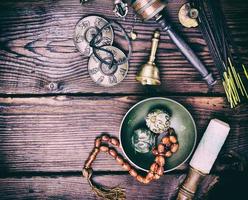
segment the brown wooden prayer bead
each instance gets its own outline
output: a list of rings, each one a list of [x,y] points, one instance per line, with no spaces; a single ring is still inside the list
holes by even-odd
[[[82,173],[83,177],[88,178],[90,177],[92,173],[92,169],[90,168],[88,168],[84,167],[82,171]]]
[[[97,154],[95,153],[93,154],[91,154],[89,158],[90,159],[94,161],[96,158]]]
[[[105,152],[107,152],[109,149],[109,147],[105,146],[100,146],[100,151]]]
[[[157,174],[154,174],[154,179],[157,180],[161,177]]]
[[[96,147],[95,147],[92,152],[91,154],[95,156],[97,156],[98,152],[99,154],[100,149]]]
[[[172,156],[172,152],[170,151],[168,151],[165,153],[165,157],[171,157]]]
[[[149,184],[151,180],[146,179],[148,178],[143,178],[143,183],[145,184]]]
[[[91,153],[85,164],[86,168],[89,168],[96,158],[97,154],[98,153]]]
[[[110,138],[108,135],[102,135],[102,141],[105,142],[109,142]]]
[[[137,174],[136,170],[132,169],[129,170],[130,175],[136,178],[138,174]]]
[[[140,182],[143,183],[144,178],[142,176],[138,175],[137,175],[136,179]]]
[[[101,138],[97,138],[95,141],[95,147],[99,148],[101,144]]]
[[[123,168],[127,171],[129,171],[131,168],[130,164],[129,164],[126,162],[125,161],[122,165]]]
[[[154,173],[150,172],[149,171],[146,177],[146,179],[151,180],[154,178]]]
[[[83,177],[88,178],[89,176],[88,170],[84,168],[82,172]]]
[[[177,139],[176,136],[171,136],[169,137],[170,141],[170,142],[175,143],[177,143]]]
[[[173,144],[172,144],[170,152],[171,151],[173,153],[177,152],[179,147],[179,144],[177,143]]]
[[[108,152],[112,157],[116,158],[117,157],[117,153],[115,149],[111,148],[110,148]]]
[[[153,163],[150,168],[151,173],[152,172],[156,172],[158,168],[158,164],[157,163]]]
[[[116,160],[118,164],[122,165],[124,161],[122,158],[122,157],[117,155]]]
[[[153,155],[155,155],[155,156],[159,154],[157,149],[154,148],[152,151]]]
[[[159,166],[164,166],[165,162],[165,158],[162,156],[156,156],[155,161]]]
[[[94,155],[90,155],[88,159],[86,160],[85,164],[85,168],[90,168],[91,166],[91,165],[95,159],[96,157]]]
[[[163,136],[162,140],[161,140],[164,145],[166,145],[170,144],[170,140],[168,136],[164,137]]]
[[[118,139],[114,138],[111,138],[110,141],[112,145],[113,143],[113,145],[118,147],[119,146],[119,142]]]
[[[164,153],[165,149],[163,144],[159,144],[158,147],[158,153]]]
[[[161,153],[157,153],[159,154],[156,156],[161,156],[165,157],[165,152]]]
[[[91,162],[88,158],[88,160],[86,160],[85,164],[85,168],[90,168],[92,163],[92,160]]]
[[[157,174],[160,176],[162,176],[164,172],[164,169],[161,165],[159,168],[158,166]]]

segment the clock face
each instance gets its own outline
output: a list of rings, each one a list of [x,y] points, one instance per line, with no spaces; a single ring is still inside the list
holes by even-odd
[[[101,62],[93,53],[89,59],[88,66],[88,71],[90,76],[94,82],[101,86],[108,87],[114,86],[115,85],[119,83],[124,79],[127,74],[128,70],[128,61],[123,64],[118,64],[118,62],[120,62],[126,59],[126,55],[119,49],[115,47],[111,46],[105,46],[104,48],[112,53],[116,62],[111,66],[102,62]],[[104,60],[105,61],[109,63],[111,62],[111,55],[105,51],[97,50],[96,52],[98,56]]]
[[[101,17],[97,16],[88,16],[83,18],[77,23],[77,24],[75,28],[74,37],[74,43],[76,47],[82,54],[86,56],[90,56],[92,53],[92,49],[89,44],[93,37],[99,32],[101,28],[107,24],[108,24],[108,21]],[[95,45],[97,46],[112,45],[114,37],[114,35],[113,30],[111,26],[108,26],[102,30],[101,34],[97,37],[95,41],[96,41]]]

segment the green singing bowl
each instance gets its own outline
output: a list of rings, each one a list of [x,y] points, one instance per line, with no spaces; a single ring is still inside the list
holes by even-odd
[[[155,109],[161,109],[165,110],[169,113],[171,126],[175,131],[178,138],[179,148],[177,152],[173,154],[170,158],[167,158],[165,166],[165,172],[171,171],[177,168],[185,162],[189,158],[193,151],[196,143],[197,136],[197,132],[195,123],[191,115],[187,109],[176,101],[166,98],[158,97],[143,100],[135,105],[127,112],[122,121],[120,128],[120,141],[124,154],[129,161],[136,167],[144,171],[148,172],[151,165],[154,161],[155,157],[151,151],[144,153],[140,153],[136,151],[132,143],[132,137],[135,131],[140,128],[146,128],[145,118],[149,112]],[[157,137],[157,144],[161,139],[161,137]]]

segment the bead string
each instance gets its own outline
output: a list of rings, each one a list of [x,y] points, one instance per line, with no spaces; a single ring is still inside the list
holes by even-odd
[[[169,128],[166,134],[162,138],[158,146],[153,148],[152,152],[155,157],[154,163],[151,164],[150,169],[146,176],[144,177],[138,174],[137,170],[129,164],[129,162],[123,159],[122,155],[118,153],[114,147],[120,147],[119,140],[115,137],[110,136],[106,134],[101,135],[101,136],[96,138],[94,147],[88,158],[85,162],[82,173],[84,177],[88,180],[91,186],[98,196],[100,196],[106,199],[112,199],[107,197],[112,192],[115,197],[118,193],[123,195],[121,196],[125,196],[121,188],[114,188],[113,190],[109,189],[103,188],[104,191],[99,191],[99,189],[96,189],[90,179],[92,175],[93,171],[91,167],[93,163],[96,159],[98,154],[101,152],[107,153],[115,159],[118,164],[122,166],[125,171],[128,171],[131,176],[141,183],[146,184],[150,183],[151,181],[159,179],[163,175],[164,171],[165,159],[170,157],[178,150],[179,146],[178,142],[177,137],[173,128]],[[117,199],[126,199],[124,197]]]

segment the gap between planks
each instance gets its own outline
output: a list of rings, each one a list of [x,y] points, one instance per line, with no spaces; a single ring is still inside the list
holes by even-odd
[[[0,179],[0,194],[5,194],[0,196],[0,199],[88,199],[96,199],[96,197],[89,186],[85,178],[80,176],[66,177],[56,176],[54,177],[33,177],[29,178],[25,177],[21,178],[22,179],[11,178]],[[155,181],[148,185],[144,185],[139,183],[129,175],[105,175],[93,177],[95,181],[108,187],[119,186],[125,188],[126,190],[127,199],[145,199],[149,200],[162,199],[172,199],[176,196],[179,184],[180,185],[185,178],[185,174],[180,175],[165,175],[159,180]],[[213,175],[208,175],[200,185],[197,195],[199,198],[206,194],[209,186],[217,177]]]
[[[131,106],[145,98],[135,96],[113,97],[72,97],[60,96],[58,97],[24,98],[0,98],[0,165],[2,173],[41,172],[58,172],[77,171],[81,170],[82,166],[93,146],[95,137],[99,135],[103,132],[107,132],[118,137],[119,128],[122,118]],[[246,133],[247,127],[247,105],[243,105],[232,111],[227,105],[225,98],[221,97],[187,97],[169,96],[185,106],[191,113],[196,122],[198,133],[198,142],[211,118],[219,118],[230,123],[232,129],[222,151],[220,156],[226,153],[230,150],[234,150],[239,153],[247,155],[248,137]],[[122,171],[122,169],[116,164],[114,160],[101,153],[94,166],[95,170],[108,171]],[[188,167],[184,165],[179,170],[184,170]]]

